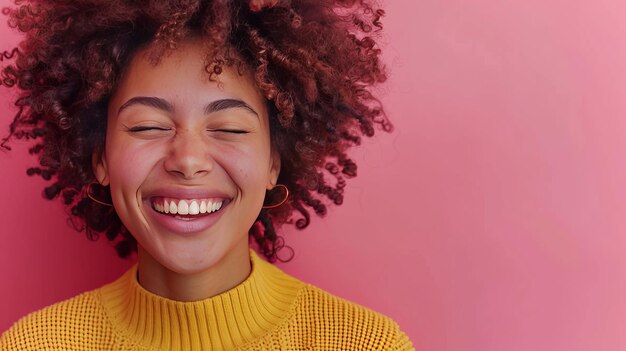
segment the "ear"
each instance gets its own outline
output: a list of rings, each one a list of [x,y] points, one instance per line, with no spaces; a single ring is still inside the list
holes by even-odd
[[[270,183],[266,189],[270,190],[277,184],[277,180],[279,176],[281,167],[281,160],[279,152],[274,148],[272,149],[270,160],[270,166],[269,183]]]
[[[108,168],[104,152],[99,151],[95,151],[92,155],[92,168],[95,176],[97,180],[101,185],[105,186],[109,185],[109,181]]]

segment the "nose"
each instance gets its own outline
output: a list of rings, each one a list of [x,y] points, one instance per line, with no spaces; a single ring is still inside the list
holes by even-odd
[[[164,165],[166,171],[179,177],[190,180],[200,177],[207,174],[212,170],[214,161],[210,154],[208,145],[203,133],[198,133],[191,131],[177,131],[177,134],[171,139],[167,156]]]

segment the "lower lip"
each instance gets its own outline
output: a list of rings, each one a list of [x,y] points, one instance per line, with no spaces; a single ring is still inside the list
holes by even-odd
[[[224,204],[218,211],[206,215],[182,219],[176,217],[168,214],[163,214],[157,211],[148,203],[150,216],[159,224],[175,234],[184,235],[194,235],[210,228],[218,221],[228,204],[226,201]]]

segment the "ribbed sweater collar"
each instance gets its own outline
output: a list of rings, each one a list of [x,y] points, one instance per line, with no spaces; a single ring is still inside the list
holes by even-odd
[[[140,286],[137,281],[137,265],[132,268],[116,281],[100,289],[100,298],[108,316],[116,331],[141,345],[152,349],[175,350],[228,350],[249,342],[272,330],[292,314],[298,292],[302,286],[301,282],[287,275],[272,265],[260,259],[255,253],[250,251],[252,270],[250,276],[238,286],[221,294],[204,300],[193,302],[182,302],[170,300],[151,293]]]

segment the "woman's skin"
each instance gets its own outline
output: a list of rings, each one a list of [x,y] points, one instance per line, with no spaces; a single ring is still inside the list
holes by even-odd
[[[256,86],[250,73],[246,72],[241,76],[227,66],[215,82],[209,80],[205,70],[206,47],[197,39],[186,39],[173,53],[164,56],[158,65],[152,64],[145,50],[137,53],[127,69],[109,103],[105,153],[94,155],[94,171],[99,182],[110,187],[114,207],[122,221],[138,242],[138,278],[141,285],[150,292],[177,301],[196,301],[217,295],[238,285],[250,274],[248,231],[255,221],[262,206],[266,190],[275,186],[280,168],[280,158],[271,148],[266,101]],[[182,213],[199,211],[202,201],[222,204],[221,208],[212,214],[184,215],[164,214],[164,205],[173,201]]]

